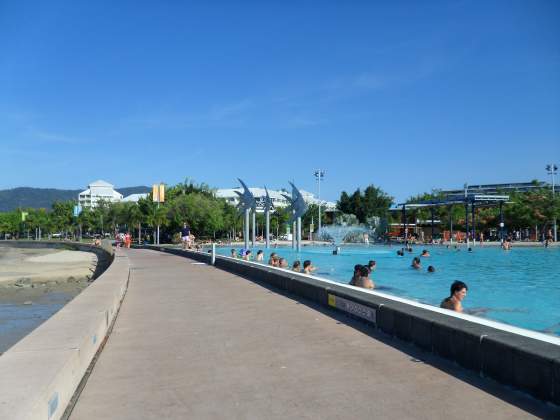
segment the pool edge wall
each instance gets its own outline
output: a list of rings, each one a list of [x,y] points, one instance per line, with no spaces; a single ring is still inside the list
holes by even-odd
[[[261,264],[237,260],[216,254],[215,267],[244,277],[252,281],[272,286],[356,318],[387,334],[451,361],[471,371],[526,392],[538,399],[560,405],[560,346],[540,340],[416,306],[364,292],[342,285],[336,285],[308,276],[281,270]],[[145,245],[140,248],[156,250],[190,258],[200,262],[211,264],[211,254],[168,247]]]
[[[130,273],[129,258],[118,250],[114,254],[110,249],[76,243],[60,242],[35,242],[31,245],[19,242],[20,247],[42,247],[38,244],[48,245],[43,247],[81,250],[94,252],[107,263],[105,271],[83,291],[50,318],[6,351],[0,358],[0,419],[61,419],[69,403],[97,352],[105,340],[117,314],[127,289]],[[6,241],[12,247],[15,241]]]

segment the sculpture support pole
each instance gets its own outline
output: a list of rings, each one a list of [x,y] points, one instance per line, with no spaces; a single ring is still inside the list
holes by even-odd
[[[265,218],[266,220],[265,225],[266,223],[265,229],[266,229],[265,233],[266,241],[266,248],[268,249],[270,245],[270,211],[267,209],[265,213]]]
[[[301,222],[301,217],[298,217],[297,220],[297,252],[300,252],[301,250],[301,239],[302,235]]]
[[[296,247],[296,221],[293,221],[292,224],[292,248],[295,249]]]
[[[256,237],[256,210],[253,210],[252,213],[252,245],[253,249],[255,247]]]
[[[244,230],[244,248],[247,249],[249,248],[249,233],[250,217],[249,212],[250,214],[250,209],[246,209],[245,211]]]

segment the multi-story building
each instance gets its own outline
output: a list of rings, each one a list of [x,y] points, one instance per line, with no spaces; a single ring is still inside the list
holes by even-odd
[[[102,201],[107,202],[118,202],[123,200],[123,195],[117,191],[114,190],[114,186],[102,180],[98,180],[89,184],[88,189],[79,193],[78,199],[80,206],[91,208],[96,207],[98,202]]]

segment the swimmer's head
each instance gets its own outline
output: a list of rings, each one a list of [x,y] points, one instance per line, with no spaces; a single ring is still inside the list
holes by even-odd
[[[427,269],[428,272],[432,273],[436,271],[435,269],[436,268],[430,265]]]
[[[450,291],[450,296],[455,297],[459,300],[463,300],[466,295],[468,289],[467,285],[463,282],[459,281],[454,281],[451,286]]]
[[[363,277],[368,277],[370,273],[370,271],[367,266],[362,266],[360,270],[360,276]]]

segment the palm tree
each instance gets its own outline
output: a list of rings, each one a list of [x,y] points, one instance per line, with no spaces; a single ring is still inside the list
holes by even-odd
[[[141,224],[144,219],[144,215],[139,206],[135,203],[133,203],[127,207],[126,216],[127,224],[131,226],[137,226],[138,230],[138,244],[141,245]]]

